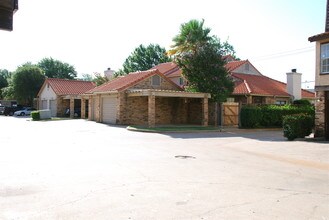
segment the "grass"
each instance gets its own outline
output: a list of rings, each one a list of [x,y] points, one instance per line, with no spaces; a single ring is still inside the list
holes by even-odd
[[[188,132],[207,131],[216,131],[220,132],[221,130],[219,127],[209,126],[184,125],[180,125],[174,126],[176,125],[171,125],[169,126],[157,126],[152,128],[145,126],[128,126],[127,129],[131,131],[151,132]]]

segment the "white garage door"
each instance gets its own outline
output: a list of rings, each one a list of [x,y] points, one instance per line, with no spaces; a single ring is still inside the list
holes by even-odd
[[[116,110],[117,98],[115,97],[106,97],[102,98],[102,105],[103,103],[102,110],[102,122],[106,123],[115,124],[116,124],[116,116],[117,108]]]
[[[50,104],[49,110],[50,108],[51,112],[51,116],[54,117],[56,116],[56,111],[57,113],[56,108],[57,110],[56,104],[56,100],[50,100],[49,104]]]

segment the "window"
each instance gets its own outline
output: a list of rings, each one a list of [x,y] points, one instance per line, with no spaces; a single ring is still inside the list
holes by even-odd
[[[179,81],[179,85],[183,85],[184,83],[183,77],[182,79],[180,76]]]
[[[152,86],[160,86],[160,76],[156,75],[155,74],[152,78]]]
[[[286,101],[281,100],[277,100],[275,104],[278,105],[285,105],[286,103]]]
[[[329,43],[325,43],[327,44],[322,44],[321,47],[321,73],[323,73],[328,74],[329,72]]]

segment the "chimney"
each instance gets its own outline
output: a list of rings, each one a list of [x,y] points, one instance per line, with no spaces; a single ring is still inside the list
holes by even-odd
[[[292,69],[291,72],[287,73],[287,92],[291,95],[293,96],[293,100],[297,100],[302,98],[301,95],[301,78],[302,74],[301,73],[297,73],[297,69]]]
[[[106,68],[108,69],[104,71],[104,76],[108,78],[109,79],[113,78],[114,71],[112,70],[110,69],[112,68]]]

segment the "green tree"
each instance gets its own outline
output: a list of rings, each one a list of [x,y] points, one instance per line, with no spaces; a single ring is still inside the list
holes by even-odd
[[[170,53],[175,56],[175,60],[182,70],[184,76],[188,82],[187,90],[210,93],[213,101],[220,102],[225,101],[226,97],[232,93],[234,85],[225,67],[224,68],[225,63],[222,58],[222,56],[227,49],[233,49],[233,47],[230,48],[228,43],[221,44],[220,39],[215,36],[210,36],[210,28],[204,28],[204,21],[190,20],[192,21],[182,24],[178,35],[173,38],[174,44]]]
[[[142,71],[147,70],[161,63],[167,62],[171,62],[171,58],[166,54],[166,50],[158,45],[159,44],[151,44],[147,46],[141,45],[134,50],[131,54],[125,61],[123,64],[123,69],[116,72],[116,76],[130,73],[131,72]]]
[[[12,83],[14,91],[15,97],[19,102],[23,104],[31,105],[33,104],[33,100],[36,96],[42,85],[45,79],[45,77],[41,70],[38,66],[32,65],[25,65],[18,67],[13,76]]]
[[[212,40],[212,38],[209,34],[211,30],[210,28],[204,28],[204,20],[200,21],[193,19],[186,23],[181,24],[179,34],[174,37],[173,40],[174,44],[171,47],[171,51],[170,49],[168,55],[177,55],[188,52],[196,52],[197,48],[201,47],[202,46]]]
[[[0,99],[2,99],[6,97],[3,94],[3,88],[4,90],[7,86],[8,88],[8,81],[10,78],[11,74],[8,70],[4,69],[0,69]]]
[[[109,79],[105,76],[103,76],[99,73],[94,73],[95,79],[94,77],[93,82],[95,82],[97,86],[101,85],[109,81]]]
[[[199,48],[193,55],[189,54],[185,54],[181,56],[177,60],[178,65],[181,67],[184,76],[188,81],[188,85],[187,90],[192,91],[203,92],[211,94],[211,99],[216,102],[221,102],[225,101],[228,96],[233,92],[234,85],[225,67],[224,68],[225,62],[221,57],[220,51],[214,45],[210,44],[206,44]]]
[[[44,58],[36,65],[40,68],[41,68],[44,73],[46,77],[51,78],[57,78],[70,79],[74,79],[77,75],[77,73],[74,67],[74,66],[71,65],[67,63],[54,59],[50,57],[51,58]]]

